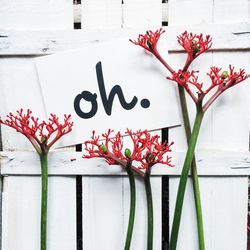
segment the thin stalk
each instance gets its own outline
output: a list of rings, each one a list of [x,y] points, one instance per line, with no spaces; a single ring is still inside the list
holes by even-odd
[[[204,113],[201,107],[201,105],[197,105],[197,112],[193,129],[190,140],[189,145],[181,175],[178,189],[176,202],[174,216],[170,240],[170,246],[169,250],[176,250],[178,235],[180,223],[183,204],[184,197],[186,186],[188,175],[191,165],[193,158],[199,132],[203,117]],[[201,208],[197,207],[198,211]]]
[[[47,153],[43,153],[40,155],[41,171],[42,182],[41,191],[41,219],[40,224],[41,228],[40,235],[40,249],[42,250],[46,250],[46,246],[47,226],[47,206],[48,186],[48,174]]]
[[[144,179],[145,188],[146,192],[147,202],[147,208],[148,224],[147,241],[147,250],[152,250],[153,248],[153,204],[151,187],[150,178],[150,166],[149,168],[146,172]]]
[[[135,180],[133,172],[131,168],[131,164],[127,165],[125,169],[126,169],[129,178],[130,188],[130,210],[128,226],[127,233],[124,250],[129,250],[130,248],[132,237],[133,230],[134,224],[135,215],[136,199],[136,195]]]
[[[203,220],[201,203],[200,192],[197,168],[195,157],[195,155],[193,155],[193,159],[191,165],[191,172],[193,188],[195,204],[197,223],[198,234],[199,244],[199,249],[201,250],[205,250],[205,242],[204,235]],[[183,119],[186,136],[187,142],[189,144],[191,137],[191,129],[186,100],[184,88],[180,85],[178,85],[179,97],[180,100]]]

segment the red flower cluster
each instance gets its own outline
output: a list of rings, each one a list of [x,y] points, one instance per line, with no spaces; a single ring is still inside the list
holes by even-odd
[[[183,47],[188,54],[189,60],[192,60],[212,47],[212,39],[208,34],[204,40],[203,35],[204,34],[196,35],[198,34],[188,33],[186,30],[185,32],[178,36],[177,35],[177,40],[179,44]]]
[[[113,134],[113,130],[108,130],[108,132],[102,135],[102,139],[100,136],[96,136],[94,130],[92,135],[91,140],[85,142],[85,149],[87,153],[82,157],[87,158],[101,157],[104,158],[108,164],[119,164],[125,167],[133,162],[139,163],[139,168],[132,167],[136,172],[141,173],[138,169],[146,169],[157,163],[162,163],[171,166],[171,158],[166,154],[172,150],[170,148],[173,143],[169,144],[165,143],[161,144],[157,135],[153,136],[146,130],[142,131],[140,130],[134,133],[133,134],[132,130],[127,129],[126,134],[131,138],[133,145],[133,150],[127,149],[129,148],[124,149],[123,146],[122,136],[120,132]],[[100,139],[104,140],[104,142],[100,144]]]
[[[32,116],[32,111],[28,109],[26,114],[23,109],[17,110],[17,115],[14,115],[10,112],[5,120],[0,120],[1,123],[13,128],[17,130],[16,131],[21,133],[28,138],[39,154],[43,153],[47,153],[52,145],[64,135],[68,133],[72,130],[73,122],[70,121],[72,115],[64,115],[64,122],[61,124],[58,117],[54,114],[51,114],[48,122],[43,121],[39,123],[39,119]]]
[[[208,94],[213,88],[217,87],[216,92],[210,98],[204,106],[204,110],[206,110],[217,97],[227,89],[247,79],[250,75],[245,73],[244,69],[240,69],[237,73],[231,65],[229,65],[229,71],[222,71],[222,69],[217,67],[211,67],[209,73],[207,73],[211,80],[211,84],[207,89],[203,90],[203,84],[198,82],[198,76],[194,75],[199,71],[183,71],[179,70],[178,72],[174,72],[171,77],[166,78],[176,82],[184,87],[187,92],[196,103],[203,100],[206,94]],[[192,91],[190,87],[191,85],[195,86],[196,90]],[[195,91],[198,95],[196,97]]]
[[[145,35],[139,34],[139,35],[137,39],[138,40],[134,40],[130,39],[129,41],[135,44],[136,45],[138,45],[151,52],[152,52],[155,50],[157,50],[157,44],[160,37],[160,36],[166,31],[161,28],[154,32],[150,30],[147,31]]]

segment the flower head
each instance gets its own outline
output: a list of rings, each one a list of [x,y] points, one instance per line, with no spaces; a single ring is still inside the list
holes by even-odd
[[[231,87],[236,85],[241,82],[247,79],[250,75],[245,73],[245,69],[239,69],[239,72],[235,71],[233,66],[229,65],[229,71],[222,71],[222,69],[217,67],[211,67],[209,73],[207,73],[212,83],[205,89],[203,88],[203,84],[198,82],[198,77],[197,75],[198,71],[185,71],[179,70],[178,72],[174,72],[171,77],[166,78],[176,82],[180,85],[182,85],[187,92],[196,103],[203,100],[206,95],[213,89],[215,89],[215,92],[210,98],[204,106],[205,111],[217,97],[223,92]],[[195,90],[192,89],[191,86],[195,86]]]
[[[73,122],[70,121],[72,115],[64,115],[64,122],[62,123],[59,122],[59,118],[54,114],[51,114],[48,122],[45,121],[39,122],[39,118],[32,117],[32,111],[28,109],[26,112],[22,109],[18,110],[16,116],[12,113],[8,114],[5,120],[0,120],[1,123],[10,127],[16,129],[16,131],[21,133],[28,138],[39,154],[43,153],[47,153],[52,145],[57,141],[64,135],[68,133],[72,130]]]
[[[130,42],[135,43],[133,44],[138,45],[142,47],[150,52],[157,50],[157,44],[160,37],[160,36],[166,31],[161,28],[154,32],[150,30],[147,31],[145,35],[139,34],[137,40],[131,40],[130,38]]]
[[[115,134],[113,130],[107,130],[109,131],[101,136],[96,136],[94,130],[92,135],[91,140],[85,142],[85,149],[87,153],[82,157],[89,158],[100,157],[105,159],[108,164],[119,164],[125,167],[133,162],[139,163],[138,168],[132,167],[136,172],[141,173],[138,169],[146,169],[157,163],[162,163],[171,166],[171,158],[166,154],[172,150],[170,148],[173,143],[169,144],[165,143],[161,144],[159,141],[159,136],[152,136],[147,130],[141,131],[132,132],[132,130],[127,129],[125,134],[129,136],[132,141],[133,145],[133,149],[124,148],[124,146],[121,133],[119,132]]]
[[[208,34],[204,39],[203,34],[197,35],[198,34],[188,33],[186,30],[185,32],[178,36],[177,39],[178,43],[185,49],[188,54],[189,58],[189,60],[192,60],[197,57],[201,54],[208,50],[212,45],[212,39]]]

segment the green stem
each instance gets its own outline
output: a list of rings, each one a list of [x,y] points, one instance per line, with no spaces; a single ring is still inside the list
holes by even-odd
[[[150,178],[150,165],[149,168],[146,172],[144,179],[146,193],[147,201],[147,205],[148,225],[147,242],[147,250],[152,250],[153,248],[153,204],[151,187]]]
[[[132,236],[134,224],[135,215],[136,199],[136,195],[135,180],[133,172],[131,168],[131,165],[127,165],[125,169],[126,169],[129,178],[130,188],[130,210],[128,226],[126,240],[124,250],[129,250],[130,248]]]
[[[197,222],[198,233],[199,245],[199,249],[201,250],[205,250],[205,241],[204,237],[203,220],[201,203],[200,192],[198,176],[196,163],[195,156],[194,154],[193,159],[191,165],[191,171],[193,188],[195,203],[196,214]],[[187,142],[189,144],[191,137],[191,128],[190,123],[187,106],[184,88],[180,85],[178,85],[179,97],[180,100],[183,119]]]
[[[42,250],[46,250],[46,241],[47,221],[47,208],[48,180],[48,174],[47,157],[47,153],[43,153],[40,155],[41,171],[42,182],[41,191],[41,212],[40,237],[40,249]]]
[[[190,169],[194,154],[196,144],[199,132],[203,117],[204,113],[202,109],[201,105],[197,104],[197,112],[193,129],[190,140],[189,145],[181,175],[178,189],[176,202],[174,216],[170,240],[170,245],[169,250],[176,250],[178,235],[180,223],[183,204],[184,197],[186,186],[188,175]]]

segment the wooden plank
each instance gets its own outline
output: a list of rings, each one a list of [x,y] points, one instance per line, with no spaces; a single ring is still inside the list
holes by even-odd
[[[82,159],[82,152],[64,151],[59,152],[51,152],[49,155],[49,175],[84,175],[88,176],[103,175],[125,175],[125,172],[121,166],[113,165],[111,166],[107,165],[103,159]],[[198,171],[200,175],[217,176],[215,175],[222,176],[246,176],[250,174],[250,152],[238,152],[228,151],[212,150],[210,151],[201,151],[197,152],[197,157]],[[35,152],[20,152],[17,151],[13,152],[1,152],[1,174],[5,176],[8,175],[40,175],[39,158]],[[155,165],[152,169],[152,175],[180,175],[184,159],[185,152],[173,152],[171,155],[175,166],[171,168],[161,164]]]
[[[17,177],[13,176],[4,178],[3,203],[3,242],[2,249],[7,250],[11,249],[16,250],[39,249],[40,235],[40,177]],[[76,238],[75,225],[76,221],[75,214],[75,178],[71,177],[51,177],[49,180],[48,207],[48,231],[47,235],[48,249],[60,249],[67,250],[76,248]]]
[[[52,29],[73,29],[73,2],[70,0],[56,0],[52,1],[46,0],[38,0],[34,1],[30,0],[26,0],[12,1],[5,0],[1,2],[0,11],[0,29],[6,30],[11,29],[23,30]]]
[[[4,56],[11,55],[42,55],[51,54],[60,51],[71,49],[81,48],[88,43],[96,43],[98,42],[116,38],[130,38],[135,39],[139,33],[145,33],[147,28],[138,28],[136,29],[124,29],[110,30],[87,31],[83,30],[65,31],[9,31],[0,31],[0,55]],[[209,25],[207,24],[195,26],[191,25],[184,25],[173,27],[166,27],[166,36],[160,40],[168,44],[169,52],[179,52],[183,51],[182,47],[177,43],[176,36],[187,30],[196,33],[210,34],[213,38],[213,43],[212,50],[216,51],[227,50],[250,50],[249,40],[250,36],[250,23],[238,23],[234,24],[219,24]]]
[[[169,1],[169,25],[172,26],[176,26],[186,24],[195,24],[212,23],[213,5],[213,1],[211,0],[176,0],[174,1]]]
[[[249,1],[247,0],[240,0],[236,1],[232,0],[214,0],[213,3],[213,22],[216,23],[228,23],[245,22],[249,20],[249,14],[248,9]],[[232,15],[232,11],[233,9],[233,13]]]
[[[247,242],[247,215],[248,193],[248,177],[202,177],[200,180],[200,185],[204,222],[206,248],[214,250],[227,249],[245,250]],[[177,250],[198,249],[196,227],[196,217],[194,205],[192,186],[190,180],[188,184],[184,201],[183,211],[179,234]],[[179,178],[170,177],[170,188],[169,192],[170,196],[170,225],[172,224],[176,196],[178,186]]]
[[[83,177],[82,181],[83,185],[83,249],[93,250],[100,249],[106,249],[115,250],[123,248],[123,184],[123,178],[119,177],[115,178],[109,177]]]
[[[148,27],[161,26],[162,22],[162,1],[160,0],[154,1],[156,0],[124,0],[123,9],[123,27]]]
[[[87,0],[82,2],[82,17],[81,21],[82,25],[82,28],[91,29],[100,29],[121,28],[122,22],[122,6],[121,1],[117,0],[105,0],[107,1],[99,0]]]

